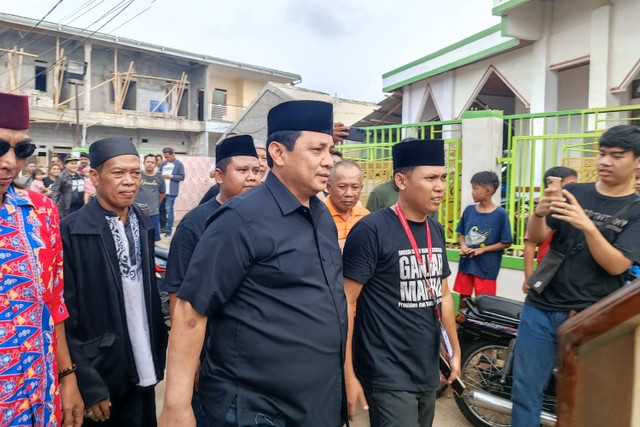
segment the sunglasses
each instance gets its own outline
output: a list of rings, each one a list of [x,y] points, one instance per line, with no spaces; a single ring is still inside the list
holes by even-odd
[[[20,159],[24,159],[28,158],[33,155],[36,148],[35,144],[31,143],[31,140],[26,140],[18,142],[14,147],[7,141],[0,140],[0,157],[4,156],[12,147],[16,157]]]

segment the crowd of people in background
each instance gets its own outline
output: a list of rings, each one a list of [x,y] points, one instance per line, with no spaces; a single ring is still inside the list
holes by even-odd
[[[53,160],[46,170],[29,160],[37,147],[30,141],[28,98],[0,93],[0,235],[3,256],[0,302],[7,309],[0,321],[0,425],[152,427],[156,425],[155,386],[167,375],[161,426],[293,425],[303,427],[338,427],[354,417],[358,405],[368,411],[371,425],[430,426],[434,418],[436,392],[441,381],[450,383],[460,375],[461,351],[457,336],[451,287],[464,296],[495,293],[503,253],[513,242],[507,212],[493,201],[500,179],[493,171],[480,171],[471,178],[473,204],[466,207],[456,227],[461,261],[452,285],[443,226],[435,218],[450,179],[445,163],[444,141],[407,138],[392,147],[393,178],[372,190],[365,209],[360,201],[365,176],[357,161],[343,159],[334,144],[346,136],[349,128],[333,121],[333,105],[316,101],[288,101],[270,109],[266,121],[269,136],[265,144],[247,135],[230,135],[219,143],[209,176],[216,181],[205,198],[176,225],[174,207],[186,170],[171,148],[141,157],[129,137],[110,137],[93,142],[87,151]],[[629,185],[635,176],[635,192],[640,194],[640,127],[623,125],[611,128],[599,138],[598,182],[578,185],[575,170],[556,166],[545,173],[544,188],[528,221],[525,251],[525,303],[514,361],[514,426],[539,425],[541,392],[554,367],[557,325],[623,286],[625,272],[640,261],[640,198]],[[171,338],[164,323],[154,266],[155,241],[172,236],[163,290],[170,295]],[[539,264],[565,253],[557,270],[540,290],[533,264],[537,247]],[[452,371],[446,379],[439,374],[440,342]]]
[[[77,210],[86,204],[95,194],[95,188],[90,178],[89,173],[91,169],[89,153],[85,151],[53,155],[53,159],[45,169],[34,161],[29,161],[14,180],[14,184],[17,188],[26,189],[45,195],[56,202],[61,218]],[[184,167],[180,161],[176,159],[173,150],[168,147],[163,150],[163,154],[147,154],[144,158],[144,171],[142,183],[136,202],[148,206],[153,224],[156,231],[155,237],[158,242],[163,232],[169,238],[174,220],[173,203],[178,194],[180,182],[184,180]],[[167,194],[167,188],[174,193],[169,199],[168,211],[164,201]],[[176,165],[178,169],[174,171]]]

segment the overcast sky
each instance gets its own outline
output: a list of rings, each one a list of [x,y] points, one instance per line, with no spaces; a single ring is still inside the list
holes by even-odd
[[[496,24],[500,19],[491,15],[492,0],[236,0],[63,0],[45,20],[95,30],[101,26],[124,6],[131,4],[99,31],[175,48],[295,73],[302,76],[301,86],[351,99],[376,102],[382,100],[382,74]],[[0,11],[37,19],[41,18],[61,0],[3,0]],[[112,8],[116,8],[109,18],[99,19]]]

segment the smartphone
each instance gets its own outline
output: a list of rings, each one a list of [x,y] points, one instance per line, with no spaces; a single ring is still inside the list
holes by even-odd
[[[455,394],[460,397],[465,393],[466,387],[462,380],[460,378],[457,378],[452,382],[451,386]],[[440,354],[440,371],[445,378],[449,378],[451,374],[451,368],[449,364],[442,354]]]
[[[546,181],[547,187],[547,189],[551,192],[557,193],[561,193],[562,189],[562,178],[553,176],[549,176]]]
[[[348,135],[343,139],[359,142],[364,142],[366,138],[366,132],[364,129],[355,127],[350,127]]]

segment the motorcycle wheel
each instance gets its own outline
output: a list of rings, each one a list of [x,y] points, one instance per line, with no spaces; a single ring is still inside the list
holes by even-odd
[[[461,373],[461,377],[467,388],[467,392],[461,397],[455,396],[456,404],[466,419],[476,427],[488,426],[492,427],[511,426],[511,416],[491,410],[475,406],[468,400],[468,392],[472,390],[481,390],[510,400],[511,390],[511,374],[509,374],[505,385],[499,382],[507,356],[507,345],[496,344],[485,341],[478,341],[463,347]]]

